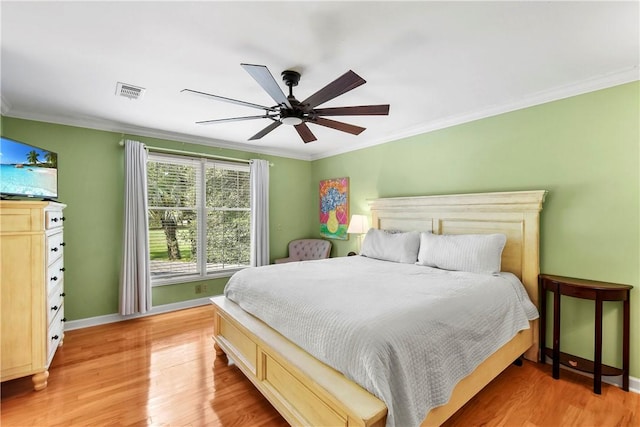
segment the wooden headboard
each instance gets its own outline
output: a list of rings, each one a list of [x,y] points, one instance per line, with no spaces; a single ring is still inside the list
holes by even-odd
[[[372,217],[372,226],[377,229],[404,231],[430,231],[435,234],[482,234],[501,233],[507,235],[507,241],[502,254],[501,268],[518,276],[524,285],[532,302],[538,307],[539,243],[539,218],[547,190],[531,191],[483,193],[431,196],[385,198],[369,201]],[[533,344],[524,357],[537,361],[538,339],[538,320],[532,322]]]
[[[436,234],[479,234],[502,233],[508,237],[502,256],[502,270],[513,273],[521,279],[532,301],[538,307],[539,241],[539,217],[547,190],[533,191],[504,192],[449,195],[386,198],[369,201],[372,216],[372,226],[379,229],[405,231],[430,231]]]

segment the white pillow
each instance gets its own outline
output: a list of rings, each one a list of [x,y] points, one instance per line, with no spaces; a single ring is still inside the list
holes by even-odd
[[[416,263],[417,257],[420,242],[420,233],[416,231],[400,233],[390,233],[380,230],[371,228],[367,233],[362,244],[361,255],[372,258],[389,261],[403,263]]]
[[[420,245],[417,264],[449,270],[462,271],[478,273],[496,274],[501,271],[501,255],[506,243],[506,236],[502,234],[474,234],[452,235],[438,235],[427,233],[420,233]]]

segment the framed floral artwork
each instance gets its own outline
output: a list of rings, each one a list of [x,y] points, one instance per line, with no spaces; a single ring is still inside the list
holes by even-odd
[[[319,184],[319,198],[320,234],[325,237],[333,239],[347,240],[348,236],[347,232],[349,216],[349,178],[340,178],[321,180]]]

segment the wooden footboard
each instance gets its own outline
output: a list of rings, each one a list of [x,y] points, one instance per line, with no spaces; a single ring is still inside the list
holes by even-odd
[[[245,312],[232,302],[222,296],[210,298],[215,310],[214,325],[214,341],[234,362],[291,425],[324,426],[344,426],[381,427],[385,425],[387,409],[384,403],[333,369],[317,360],[259,320]]]
[[[214,324],[214,339],[217,346],[232,359],[243,372],[291,425],[322,426],[385,426],[387,409],[383,402],[337,371],[322,363],[223,296],[210,298],[215,311]],[[482,363],[476,370],[457,385],[448,404],[433,409],[423,422],[422,426],[437,426],[445,421],[533,344],[533,327],[517,334],[513,339]]]
[[[463,407],[467,402],[517,359],[533,346],[534,340],[534,324],[536,322],[530,322],[530,328],[519,332],[515,337],[485,360],[469,375],[461,380],[456,386],[453,391],[449,401],[446,405],[434,408],[429,412],[426,418],[421,425],[422,427],[433,426],[439,426],[455,413],[459,409]]]

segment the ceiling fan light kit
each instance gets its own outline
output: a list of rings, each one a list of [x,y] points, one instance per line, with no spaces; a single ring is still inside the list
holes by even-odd
[[[367,115],[389,115],[389,104],[339,107],[316,109],[317,107],[367,82],[350,70],[303,101],[298,101],[293,94],[293,87],[298,85],[301,76],[298,72],[291,70],[286,70],[281,73],[282,78],[289,90],[289,96],[285,95],[266,66],[249,64],[240,64],[272,98],[276,102],[275,106],[269,107],[189,89],[183,89],[182,91],[216,100],[264,110],[262,115],[198,121],[197,124],[214,124],[227,122],[260,119],[271,119],[272,123],[253,136],[248,140],[256,140],[262,138],[282,124],[294,126],[302,140],[306,143],[317,140],[306,123],[310,123],[327,127],[355,135],[360,134],[365,128],[325,118],[321,116]]]
[[[279,120],[283,123],[281,124],[289,125],[293,126],[301,124],[303,121],[303,119],[299,117],[291,116],[289,117],[283,117]]]

